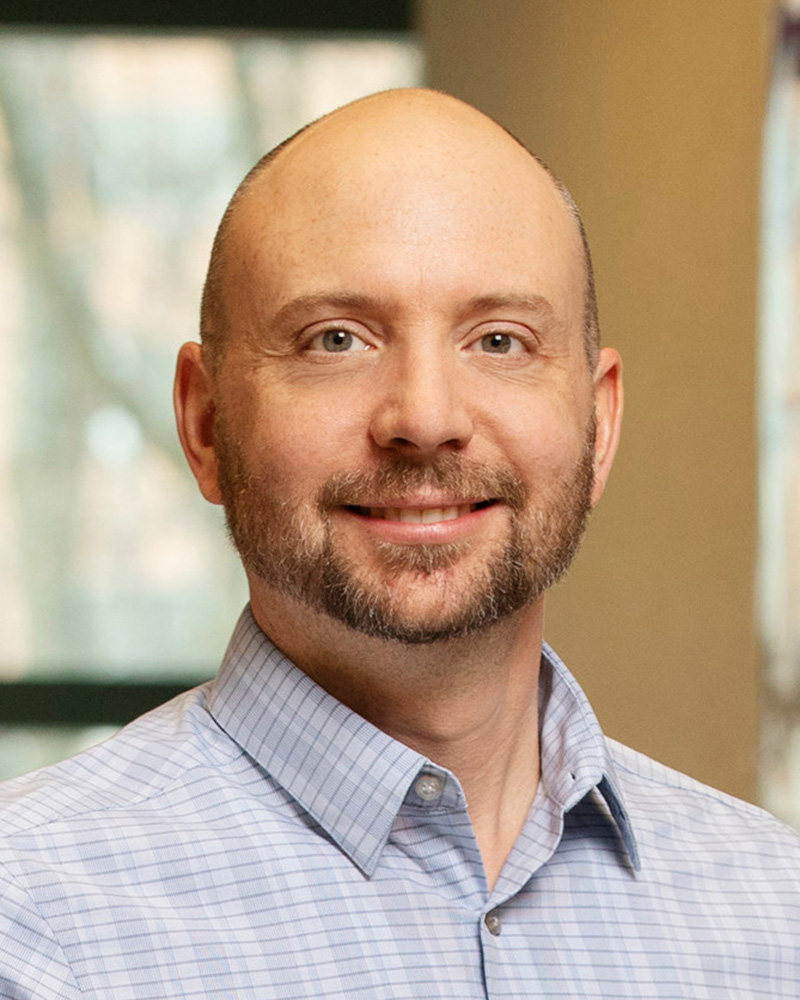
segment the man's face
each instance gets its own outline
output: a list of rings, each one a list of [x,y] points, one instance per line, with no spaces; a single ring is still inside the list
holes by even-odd
[[[245,249],[228,268],[229,344],[222,367],[214,429],[219,491],[253,590],[298,599],[367,634],[408,642],[427,642],[470,633],[527,606],[566,569],[577,546],[592,501],[595,429],[591,379],[583,347],[583,269],[576,230],[551,182],[521,150],[498,167],[479,145],[463,163],[434,135],[422,155],[389,156],[388,143],[373,142],[370,157],[338,136],[287,149],[243,202],[234,235]]]

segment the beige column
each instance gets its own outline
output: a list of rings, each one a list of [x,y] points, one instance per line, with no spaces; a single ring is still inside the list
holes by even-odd
[[[418,19],[431,85],[465,98],[496,118],[535,150],[567,184],[581,206],[594,252],[604,341],[621,349],[626,366],[627,416],[617,466],[574,569],[550,598],[547,634],[582,682],[610,735],[718,787],[747,798],[755,797],[759,684],[753,587],[756,549],[756,303],[760,143],[772,31],[770,0],[418,0]]]

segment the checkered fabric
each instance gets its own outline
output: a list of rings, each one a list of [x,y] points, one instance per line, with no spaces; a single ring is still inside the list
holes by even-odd
[[[324,692],[271,645],[246,609],[235,631],[218,678],[138,720],[106,743],[70,760],[0,786],[0,997],[6,1000],[166,1000],[170,998],[406,1000],[498,998],[771,998],[800,998],[800,838],[761,811],[697,783],[605,738],[578,685],[549,647],[541,653],[540,720],[543,777],[528,820],[493,890],[489,892],[463,794],[456,776],[385,735]]]

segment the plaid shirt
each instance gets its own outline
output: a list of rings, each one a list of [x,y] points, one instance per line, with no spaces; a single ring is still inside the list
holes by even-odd
[[[0,788],[0,997],[10,1000],[167,1000],[171,998],[360,998],[367,1000],[468,1000],[472,998],[800,998],[800,839],[763,812],[697,783],[605,738],[578,685],[549,647],[541,653],[541,779],[530,817],[491,893],[457,777],[379,731],[322,690],[271,645],[246,609],[235,631],[218,678],[139,719],[105,744],[63,763],[7,783]]]

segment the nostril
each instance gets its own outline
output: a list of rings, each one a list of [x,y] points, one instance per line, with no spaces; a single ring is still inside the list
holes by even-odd
[[[431,454],[445,450],[457,450],[465,447],[472,437],[473,429],[472,421],[467,408],[459,403],[447,402],[437,398],[435,392],[425,393],[420,389],[412,400],[401,388],[396,388],[397,396],[384,399],[374,412],[370,424],[370,436],[379,447],[409,454]]]

